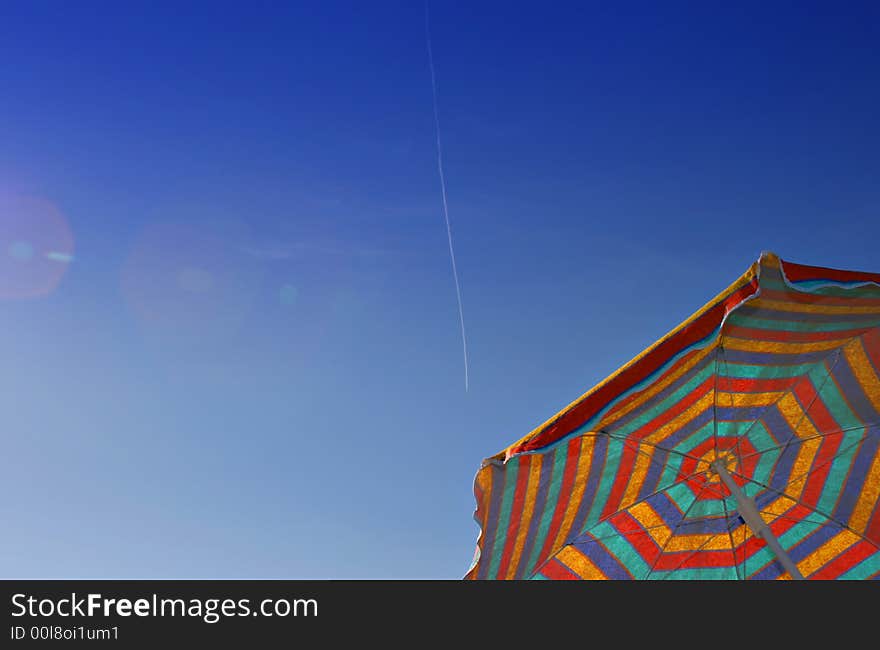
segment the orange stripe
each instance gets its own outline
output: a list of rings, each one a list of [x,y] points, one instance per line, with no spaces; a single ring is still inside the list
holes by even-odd
[[[539,488],[541,472],[544,456],[540,454],[531,455],[532,461],[529,467],[528,486],[522,518],[516,537],[513,553],[505,579],[513,579],[516,574],[533,515],[537,494]]]

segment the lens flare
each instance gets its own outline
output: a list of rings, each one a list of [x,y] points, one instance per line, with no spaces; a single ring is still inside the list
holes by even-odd
[[[67,221],[57,207],[45,199],[29,196],[0,194],[0,299],[29,299],[48,295],[58,286],[69,265],[60,261],[68,262],[73,261],[74,239]]]
[[[241,242],[248,235],[245,227],[237,221],[216,223],[198,222],[168,222],[151,224],[139,236],[121,271],[122,293],[132,313],[147,337],[165,344],[179,344],[185,348],[228,343],[247,316],[259,291],[261,272],[259,263],[241,251]]]

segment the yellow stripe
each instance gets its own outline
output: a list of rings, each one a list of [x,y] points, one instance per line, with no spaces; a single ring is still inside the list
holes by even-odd
[[[672,533],[665,521],[656,512],[651,505],[643,501],[632,506],[628,511],[646,530],[653,540],[661,547],[665,545]]]
[[[870,360],[867,356],[860,340],[854,340],[844,350],[844,356],[851,367],[854,374],[868,399],[876,410],[880,413],[880,379],[877,375]]]
[[[584,491],[587,483],[586,477],[590,467],[595,440],[595,436],[586,436],[582,438],[580,455],[574,479],[573,491],[567,505],[563,521],[554,541],[551,554],[564,543],[570,531],[572,524],[582,500]]]
[[[512,556],[507,570],[506,579],[513,579],[518,566],[528,533],[535,505],[540,482],[541,470],[544,456],[536,453],[531,458],[524,506]]]
[[[675,536],[666,546],[666,552],[701,551],[731,550],[730,536],[726,533],[714,533],[710,534],[703,534],[681,535]]]
[[[718,404],[727,407],[737,407],[741,408],[757,406],[767,406],[774,403],[781,398],[784,392],[737,393],[722,391],[718,391]]]
[[[880,497],[880,449],[878,449],[874,456],[871,466],[862,484],[862,491],[857,501],[849,522],[850,527],[859,532],[864,532]]]
[[[658,429],[649,436],[644,439],[646,443],[655,444],[659,443],[677,431],[690,421],[697,417],[707,409],[712,407],[714,403],[714,397],[712,392],[710,391],[689,408]]]
[[[792,469],[791,474],[795,478],[788,483],[783,489],[789,496],[799,501],[807,480],[809,478],[808,473],[815,457],[821,444],[822,440],[818,438],[815,438],[804,441],[801,445]]]
[[[848,338],[828,341],[810,342],[787,342],[765,341],[738,338],[726,336],[724,340],[724,348],[747,352],[754,352],[788,354],[800,354],[834,349],[842,346],[852,339]]]
[[[480,488],[482,493],[482,522],[481,527],[485,532],[485,527],[487,523],[491,501],[492,489],[492,469],[490,465],[481,469],[477,474],[476,481]]]
[[[625,492],[619,505],[619,509],[626,508],[635,501],[647,475],[647,471],[651,461],[651,455],[653,455],[653,447],[644,448],[641,444],[637,453],[635,465],[630,476]]]
[[[793,430],[795,435],[801,438],[805,438],[818,435],[818,431],[815,427],[810,419],[804,416],[804,411],[800,403],[793,394],[787,393],[777,402],[777,407]]]
[[[772,502],[766,505],[761,512],[762,517],[768,525],[787,512],[796,505],[796,501],[785,496],[781,496]]]
[[[570,545],[563,548],[556,556],[556,558],[584,580],[605,580],[609,578],[586,556],[580,552],[574,547]]]
[[[809,304],[772,300],[762,298],[758,298],[751,303],[754,307],[780,311],[821,314],[840,314],[844,315],[853,314],[880,314],[880,305],[874,306],[825,305],[821,304]]]
[[[815,551],[804,559],[797,563],[798,568],[803,575],[807,577],[821,568],[826,564],[860,540],[859,536],[848,530],[843,530],[829,540]]]

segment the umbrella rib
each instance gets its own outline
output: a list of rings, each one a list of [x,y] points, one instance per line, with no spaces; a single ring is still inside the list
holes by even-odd
[[[880,545],[854,529],[847,524],[839,520],[815,506],[810,505],[804,502],[800,499],[773,486],[742,475],[736,472],[733,473],[748,481],[770,490],[799,504],[826,518],[830,522],[835,524],[840,527],[849,531],[861,538],[876,548],[880,549]]]
[[[867,437],[867,433],[858,439],[842,449],[817,466],[789,480],[789,483],[803,479],[822,468],[831,463],[843,454],[864,442]]]
[[[827,519],[824,521],[813,520],[808,518],[799,518],[788,516],[770,511],[766,510],[760,510],[760,514],[765,514],[774,518],[775,519],[783,519],[799,523],[809,523],[822,525],[827,523]]]
[[[629,530],[618,530],[614,533],[610,533],[606,535],[598,536],[588,532],[582,533],[570,542],[566,543],[563,547],[579,544],[596,542],[614,538],[618,538],[623,535],[648,534],[648,530],[655,530],[661,528],[668,528],[667,524],[656,524],[649,526],[644,526],[637,529]],[[589,539],[579,540],[586,535],[590,536]],[[607,520],[605,520],[596,523],[603,523]]]
[[[837,348],[832,348],[827,354],[822,357],[821,363],[824,365],[832,353],[836,353],[834,362],[828,370],[828,373],[823,381],[822,385],[807,408],[803,412],[800,420],[794,430],[798,427],[815,400],[819,395],[824,384],[831,375],[833,369],[840,357],[840,351],[843,346],[848,343],[856,337],[850,337]],[[763,414],[769,410],[772,406],[776,406],[785,396],[793,393],[793,386],[784,391],[772,402],[766,405],[759,410],[758,414],[745,430],[737,438],[745,438],[755,425],[760,421]],[[809,379],[809,374],[803,374],[794,385],[796,386]],[[731,394],[731,405],[733,399]],[[818,362],[812,365],[818,365]]]
[[[808,441],[813,440],[840,433],[862,429],[872,429],[880,427],[880,421],[876,422],[872,422],[857,426],[847,427],[827,431],[813,435],[797,438],[797,444],[801,444]],[[743,460],[756,456],[762,455],[768,452],[786,447],[793,441],[789,439],[786,443],[756,451],[743,457]],[[866,432],[865,437],[870,433]],[[876,433],[880,433],[879,429]]]
[[[540,569],[543,566],[557,555],[559,551],[566,546],[576,543],[577,539],[585,535],[591,535],[590,530],[614,516],[631,508],[636,505],[646,502],[649,499],[689,480],[703,473],[704,472],[693,472],[691,474],[680,476],[673,482],[629,504],[602,518],[564,542],[558,549],[547,557],[545,561],[536,566],[526,578],[527,579],[533,577]]]
[[[645,445],[653,447],[656,449],[681,456],[687,458],[703,463],[703,459],[697,457],[678,450],[662,446],[658,444],[644,440],[640,440],[636,441],[629,437],[615,434],[603,431],[604,435],[621,441],[625,443],[634,444],[638,446]],[[646,452],[636,449],[640,453],[646,454]]]
[[[841,357],[841,348],[836,348],[837,354],[832,365],[828,367],[828,371],[819,388],[807,406],[802,412],[797,424],[792,429],[792,434],[782,447],[781,456],[785,453],[790,443],[797,439],[797,431],[802,423],[806,418],[810,410],[820,395],[826,384],[831,377],[833,371]],[[802,378],[809,378],[806,373]]]

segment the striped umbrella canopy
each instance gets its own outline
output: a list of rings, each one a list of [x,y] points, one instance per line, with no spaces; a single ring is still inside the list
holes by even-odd
[[[504,451],[485,460],[475,479],[476,518],[481,530],[468,579],[874,579],[880,574],[880,274],[835,270],[791,263],[766,252],[745,274],[675,330],[542,425]]]

